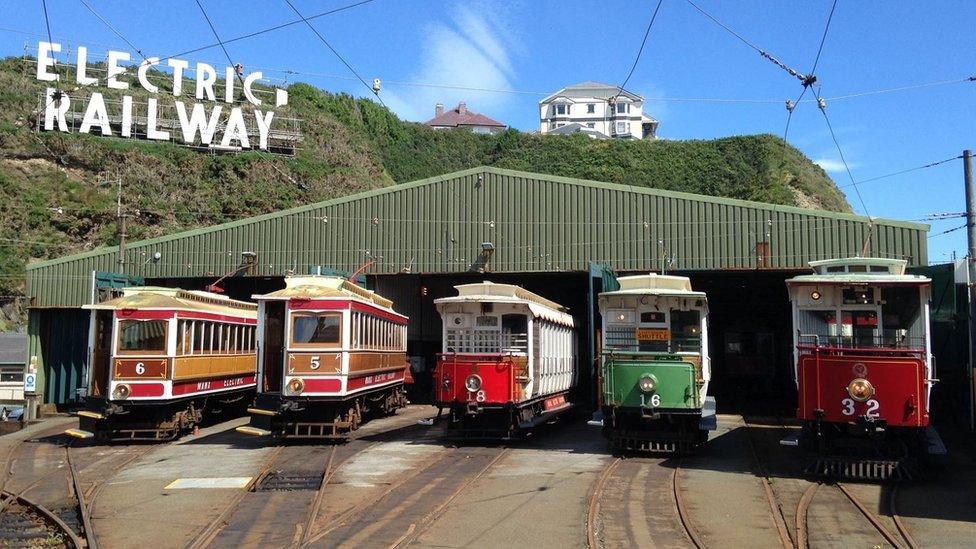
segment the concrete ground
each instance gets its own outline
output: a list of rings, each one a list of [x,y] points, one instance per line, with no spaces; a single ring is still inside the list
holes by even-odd
[[[694,538],[703,547],[798,547],[803,523],[810,547],[878,547],[892,545],[865,518],[836,485],[824,484],[811,491],[812,483],[803,477],[797,450],[777,444],[792,428],[775,421],[746,421],[740,416],[719,416],[719,427],[696,455],[682,458],[610,455],[598,429],[575,419],[545,427],[527,439],[506,444],[454,444],[442,438],[443,426],[417,424],[436,413],[430,406],[412,406],[393,417],[370,421],[346,445],[280,444],[263,438],[238,435],[233,429],[247,420],[237,419],[214,425],[177,442],[133,449],[125,445],[78,450],[80,476],[100,482],[90,515],[102,548],[148,546],[157,549],[188,546],[245,547],[296,545],[303,540],[312,547],[425,547],[690,547]],[[965,547],[976,537],[976,462],[972,445],[964,436],[947,459],[933,463],[925,478],[899,486],[893,499],[890,486],[860,483],[843,483],[889,532],[899,535],[890,504],[894,498],[900,520],[921,547]],[[59,467],[57,446],[43,437],[72,425],[70,418],[58,418],[0,438],[0,455],[12,459],[10,489],[31,485],[35,476]],[[333,465],[321,490],[249,492],[244,487],[264,471],[304,471],[321,477],[330,461]],[[801,502],[805,493],[814,493],[805,510]]]

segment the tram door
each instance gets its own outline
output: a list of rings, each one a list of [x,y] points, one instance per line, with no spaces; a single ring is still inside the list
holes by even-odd
[[[284,337],[286,302],[282,301],[266,301],[264,305],[264,327],[262,357],[262,392],[280,392],[282,388],[284,348]]]
[[[111,359],[113,311],[107,310],[95,310],[95,331],[92,351],[91,380],[90,394],[94,397],[104,397],[107,389]]]

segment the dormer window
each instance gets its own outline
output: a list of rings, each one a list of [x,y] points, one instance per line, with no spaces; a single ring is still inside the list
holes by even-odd
[[[594,103],[591,103],[587,104],[587,113],[591,113],[589,114],[595,113],[595,105]]]
[[[615,109],[617,114],[625,114],[629,113],[629,103],[621,102],[617,102]]]
[[[564,104],[559,104],[555,105],[555,114],[558,115],[563,115],[567,114],[568,108],[567,109],[568,106]]]

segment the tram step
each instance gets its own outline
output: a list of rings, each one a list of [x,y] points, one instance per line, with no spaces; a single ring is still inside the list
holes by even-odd
[[[69,429],[64,432],[68,435],[78,439],[88,439],[94,437],[94,433],[78,429]]]
[[[249,426],[240,426],[235,429],[235,431],[244,434],[256,436],[267,436],[272,434],[270,431]]]
[[[699,429],[702,430],[712,431],[717,429],[716,402],[714,397],[706,397],[704,403],[703,402],[702,414],[699,425]]]
[[[270,416],[274,416],[277,415],[277,412],[260,408],[247,407],[247,413],[250,414]]]
[[[76,412],[76,416],[83,417],[99,420],[105,419],[105,416],[103,414],[96,412],[84,410]]]
[[[798,447],[799,445],[800,433],[794,433],[780,440],[779,444],[785,446]]]

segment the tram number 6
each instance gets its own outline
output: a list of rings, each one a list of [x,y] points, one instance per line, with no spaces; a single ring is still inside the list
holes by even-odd
[[[879,415],[878,410],[880,405],[877,400],[872,399],[867,401],[867,409],[865,413],[865,417],[878,417]],[[855,403],[852,399],[848,398],[842,400],[841,403],[844,407],[842,413],[847,416],[852,416],[855,412]]]
[[[653,394],[650,400],[652,406],[657,407],[661,405],[661,398],[659,394]]]
[[[318,356],[312,356],[310,359],[310,368],[313,370],[318,370],[320,366],[320,357]]]
[[[135,366],[135,371],[137,375],[142,375],[146,372],[145,366],[143,362],[138,362]]]

